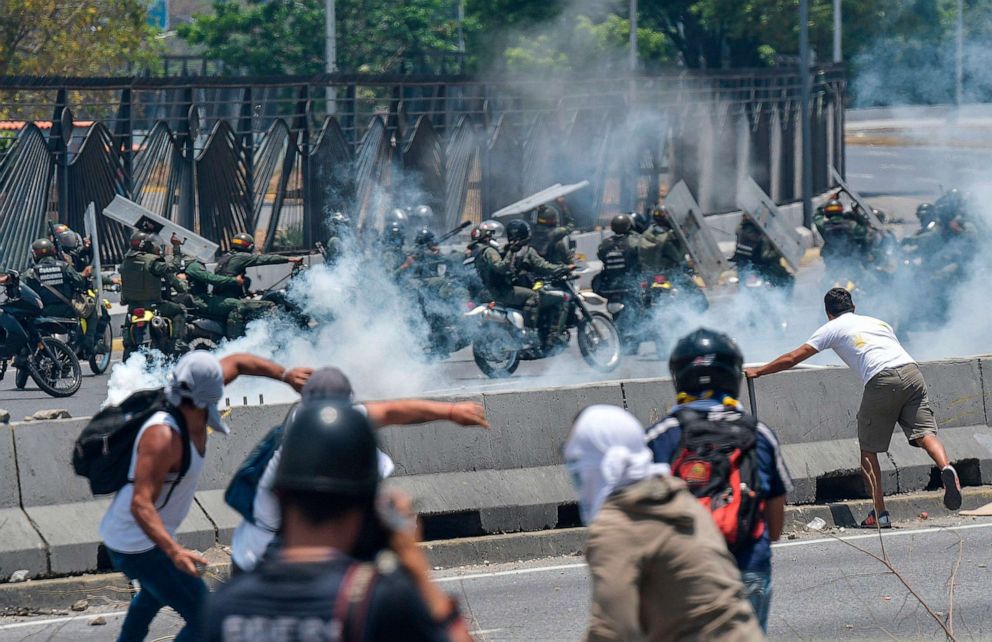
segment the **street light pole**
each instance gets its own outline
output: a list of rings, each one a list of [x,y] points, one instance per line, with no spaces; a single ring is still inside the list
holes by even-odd
[[[638,38],[637,34],[638,14],[638,4],[637,0],[630,0],[629,9],[630,34],[629,43],[629,69],[631,73],[636,73],[638,65]]]
[[[336,9],[335,0],[325,0],[325,73],[332,74],[336,72]],[[328,116],[336,113],[336,89],[329,83],[326,89],[327,111]]]
[[[841,63],[843,59],[842,52],[842,9],[841,0],[833,0],[833,63]]]
[[[812,166],[812,147],[810,114],[811,92],[809,26],[809,0],[800,0],[800,66],[801,90],[801,125],[802,147],[802,183],[803,225],[811,230],[813,217],[812,200],[813,183]]]
[[[955,88],[955,103],[959,110],[962,104],[963,86],[963,69],[964,45],[963,0],[957,0],[956,42]]]

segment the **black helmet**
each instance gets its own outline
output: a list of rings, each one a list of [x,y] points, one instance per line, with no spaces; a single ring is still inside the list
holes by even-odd
[[[485,242],[500,237],[505,233],[505,229],[502,223],[494,220],[486,220],[479,224],[471,233],[471,238],[473,242]]]
[[[232,251],[249,253],[253,251],[255,246],[254,238],[250,235],[246,233],[238,233],[232,238],[230,243]]]
[[[669,367],[677,391],[692,394],[698,394],[707,391],[720,391],[735,397],[739,394],[742,373],[743,356],[737,344],[727,335],[703,328],[700,328],[679,340],[670,354]]]
[[[71,251],[76,249],[82,245],[82,240],[78,234],[67,227],[60,232],[57,232],[57,236],[62,249],[66,251]]]
[[[508,241],[518,243],[525,243],[530,239],[532,234],[530,225],[524,220],[516,219],[509,222],[506,227],[507,237]]]
[[[159,254],[160,252],[160,245],[157,241],[157,237],[153,234],[139,230],[132,233],[129,242],[129,246],[132,251],[136,251]]]
[[[930,203],[921,203],[916,210],[916,216],[921,223],[925,225],[932,221],[934,217],[934,206]]]
[[[666,205],[660,204],[653,208],[651,214],[653,222],[661,226],[671,227],[670,212]]]
[[[639,233],[644,233],[650,226],[651,220],[648,215],[640,212],[630,212],[629,215],[631,219],[633,229]]]
[[[281,491],[302,491],[371,499],[375,495],[379,480],[375,437],[369,420],[349,403],[339,400],[314,399],[300,402],[291,409],[284,421],[284,434],[280,459],[274,481],[274,488]]]
[[[614,234],[619,235],[628,234],[633,226],[633,222],[629,214],[621,214],[614,217],[611,221],[610,227]]]
[[[537,208],[537,212],[535,222],[538,225],[550,227],[557,227],[559,223],[559,213],[555,207],[548,205],[542,205]]]
[[[402,246],[405,240],[405,229],[402,223],[398,221],[393,221],[387,225],[383,235],[385,242],[389,245]]]
[[[33,242],[31,246],[31,252],[33,257],[36,261],[48,256],[57,257],[57,252],[54,243],[50,240],[44,237]]]
[[[438,245],[438,237],[434,232],[427,228],[422,228],[416,235],[414,241],[415,246],[422,247],[434,247]]]

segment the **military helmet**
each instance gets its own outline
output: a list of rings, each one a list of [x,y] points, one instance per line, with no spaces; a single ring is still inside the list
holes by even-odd
[[[535,222],[538,225],[549,227],[556,227],[559,223],[559,213],[555,207],[547,205],[542,205],[537,208],[537,212]]]
[[[498,238],[504,235],[505,231],[503,224],[498,221],[492,220],[486,220],[481,223],[472,231],[471,236],[472,240],[476,242],[482,242]]]
[[[700,328],[679,340],[670,354],[669,367],[677,391],[692,394],[698,394],[708,391],[719,391],[734,397],[739,395],[743,364],[743,356],[737,344],[727,335],[704,328]]]
[[[417,232],[414,241],[415,246],[422,247],[433,247],[439,245],[437,235],[431,230],[427,228],[423,228]]]
[[[401,247],[405,240],[405,227],[400,221],[393,221],[387,225],[383,233],[383,237],[387,244],[399,246]]]
[[[249,253],[253,251],[255,247],[255,242],[253,236],[243,232],[237,234],[232,237],[230,244],[232,251]]]
[[[156,235],[146,232],[137,229],[131,236],[129,242],[129,246],[132,251],[137,251],[157,254],[161,254],[161,246]]]
[[[54,243],[50,240],[46,238],[42,238],[33,242],[31,246],[31,251],[33,258],[37,261],[44,257],[57,257],[57,252]]]
[[[666,226],[672,225],[670,219],[671,213],[665,204],[660,204],[652,209],[651,214],[653,222],[659,225]]]
[[[618,214],[611,221],[610,227],[614,234],[621,235],[628,234],[633,226],[633,222],[629,214]]]
[[[842,204],[839,200],[835,199],[831,199],[825,204],[824,208],[824,212],[828,215],[843,214],[844,208]]]
[[[384,222],[386,226],[392,223],[399,223],[405,226],[408,221],[408,216],[406,211],[400,208],[394,208],[384,216]]]
[[[343,212],[337,211],[332,213],[328,220],[329,226],[333,229],[350,226],[350,218]]]
[[[282,444],[280,460],[275,475],[274,488],[279,491],[321,493],[358,498],[373,498],[378,488],[379,476],[375,438],[371,424],[364,414],[356,410],[346,400],[311,399],[300,402],[292,408],[283,423],[285,431]]]
[[[69,251],[74,250],[82,245],[82,239],[78,234],[66,226],[60,226],[66,228],[61,231],[57,231],[56,235],[63,250]]]
[[[651,219],[647,214],[640,212],[631,212],[627,214],[630,217],[633,229],[639,233],[644,233],[650,227]]]
[[[507,238],[510,242],[519,243],[526,243],[531,237],[532,233],[530,225],[525,221],[520,219],[516,219],[509,222],[506,228]]]
[[[420,222],[429,221],[433,218],[434,214],[432,208],[427,205],[420,205],[415,208],[412,213],[415,218],[420,219]]]

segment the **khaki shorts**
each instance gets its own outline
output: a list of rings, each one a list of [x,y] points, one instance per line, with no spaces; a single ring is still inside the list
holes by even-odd
[[[925,436],[936,434],[937,428],[933,412],[929,403],[926,384],[917,364],[913,363],[884,370],[875,376],[866,384],[862,401],[857,415],[859,443],[863,451],[876,453],[888,451],[895,423],[900,425],[910,443]]]

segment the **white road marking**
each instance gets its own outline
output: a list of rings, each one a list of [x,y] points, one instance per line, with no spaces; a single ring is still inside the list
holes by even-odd
[[[847,176],[848,179],[856,178],[859,179],[873,179],[875,176],[872,174],[848,173]]]
[[[564,564],[495,572],[435,578],[437,583],[449,583],[470,580],[551,572],[558,572],[586,567],[586,563],[570,563]],[[106,618],[125,616],[126,610],[106,613],[95,612],[91,614],[19,622],[0,626],[0,631],[29,627],[36,627],[69,622],[75,620],[88,620],[98,616]],[[982,523],[947,527],[927,528],[883,532],[882,536],[887,539],[904,536],[940,534],[949,531],[956,531],[992,528],[992,523]],[[785,548],[826,544],[877,538],[879,533],[872,533],[833,538],[823,538],[810,540],[792,541],[773,544],[773,548]]]

